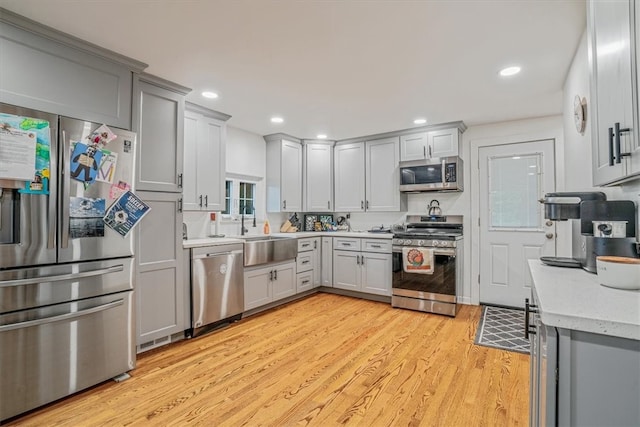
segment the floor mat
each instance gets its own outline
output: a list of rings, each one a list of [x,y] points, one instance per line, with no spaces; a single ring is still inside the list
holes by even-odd
[[[524,353],[530,353],[530,346],[529,341],[524,338],[524,311],[515,309],[491,306],[483,306],[482,316],[477,329],[475,344],[495,348]]]

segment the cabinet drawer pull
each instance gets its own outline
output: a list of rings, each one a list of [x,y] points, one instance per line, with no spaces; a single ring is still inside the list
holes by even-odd
[[[302,283],[303,284],[308,284],[310,282],[307,278],[307,280],[303,280]]]
[[[309,243],[306,243],[302,244],[302,247],[305,248],[309,246]]]
[[[372,243],[371,247],[380,249],[381,247],[381,245],[373,245]]]
[[[301,262],[303,263],[301,264],[307,264],[311,261],[307,260],[305,260]]]

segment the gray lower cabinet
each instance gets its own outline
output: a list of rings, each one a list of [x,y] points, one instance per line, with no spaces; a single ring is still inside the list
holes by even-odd
[[[267,265],[268,266],[245,269],[244,276],[244,298],[245,304],[244,309],[247,311],[270,303],[296,294],[296,263],[293,261],[284,263]]]
[[[386,296],[391,296],[392,272],[392,263],[391,242],[380,239],[334,238],[333,247],[333,287],[348,290]]]
[[[2,102],[96,122],[131,130],[132,81],[133,73],[141,72],[146,67],[144,63],[87,43],[80,39],[34,22],[7,10],[0,9],[0,88],[0,98]]]
[[[640,426],[640,407],[638,399],[640,395],[640,341],[568,329],[546,326],[538,317],[535,321],[535,335],[531,336],[532,351],[531,364],[531,387],[530,426]]]
[[[137,175],[135,189],[140,190],[155,191],[182,192],[183,162],[183,148],[185,97],[189,89],[157,77],[146,74],[141,74],[134,78],[133,95],[133,131],[137,132]]]
[[[321,250],[321,286],[332,287],[333,285],[333,237],[322,237]]]
[[[189,287],[189,282],[184,280],[184,264],[181,232],[182,222],[182,213],[178,210],[181,194],[175,193],[141,192],[137,195],[152,208],[138,225],[136,232],[136,280],[135,289],[136,311],[136,343],[139,352],[172,341],[172,335],[182,333],[188,328],[188,313],[185,313],[189,304],[185,299],[186,292],[185,287]]]
[[[298,255],[296,259],[297,285],[297,293],[303,292],[321,286],[321,237],[315,238],[304,238],[298,240]]]

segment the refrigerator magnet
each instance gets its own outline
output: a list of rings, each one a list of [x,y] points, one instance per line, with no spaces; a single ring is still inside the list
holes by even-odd
[[[102,159],[98,168],[97,172],[96,181],[104,182],[109,184],[113,183],[115,173],[118,159],[118,153],[103,149],[102,152]]]
[[[117,137],[105,124],[103,124],[93,131],[87,138],[90,145],[99,146],[96,148],[102,148],[108,144],[109,142]]]
[[[102,152],[94,146],[88,146],[82,142],[77,142],[74,147],[71,157],[70,167],[71,177],[86,184],[92,184],[97,178],[98,165],[100,164],[102,156]]]
[[[150,207],[129,190],[110,206],[104,217],[104,223],[122,236],[126,237],[133,228],[149,211]]]

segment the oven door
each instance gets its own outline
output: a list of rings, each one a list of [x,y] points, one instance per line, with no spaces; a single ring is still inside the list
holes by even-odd
[[[434,248],[434,269],[433,274],[408,273],[403,270],[402,246],[393,246],[392,304],[395,307],[408,308],[423,311],[433,312],[455,316],[456,298],[456,248]]]

